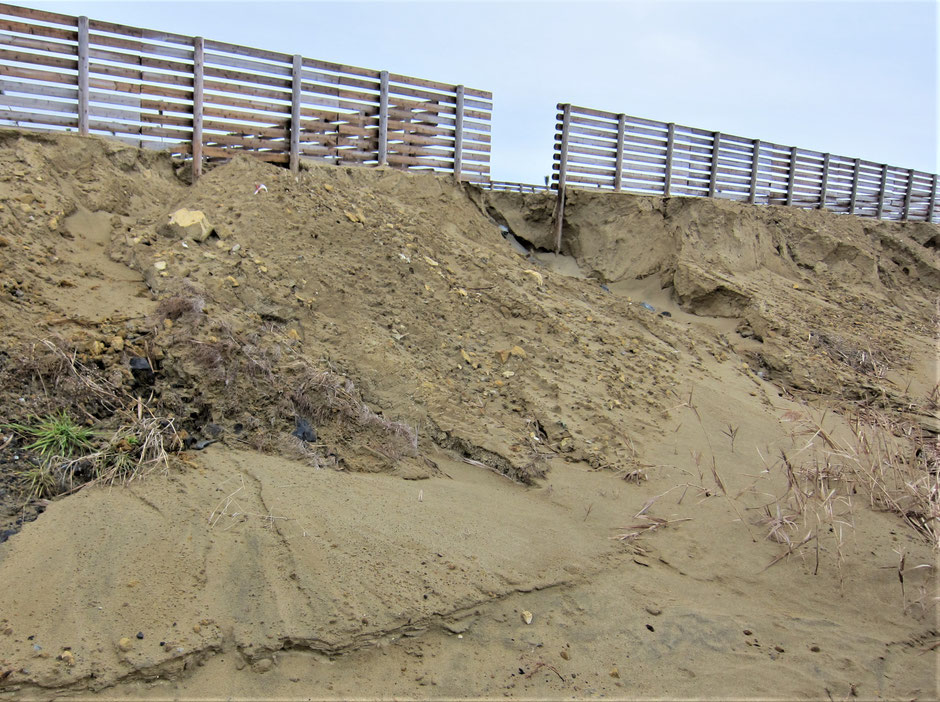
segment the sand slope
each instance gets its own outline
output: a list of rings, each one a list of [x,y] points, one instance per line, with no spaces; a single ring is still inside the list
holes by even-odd
[[[0,438],[0,500],[9,537],[0,548],[0,698],[70,694],[110,697],[635,697],[936,698],[935,552],[911,521],[873,506],[866,487],[843,471],[858,460],[860,417],[890,418],[892,445],[928,467],[935,433],[937,227],[865,222],[847,217],[717,202],[576,193],[571,199],[564,257],[517,254],[497,227],[506,222],[522,240],[544,247],[551,202],[543,196],[487,195],[439,177],[312,165],[297,175],[245,158],[217,167],[189,189],[164,156],[69,136],[39,137],[3,132],[0,157],[11,176],[2,182],[0,405],[4,422],[64,408],[105,435],[146,407],[192,439],[219,439],[201,451],[187,450],[128,486],[93,486],[48,503],[24,500],[17,476],[31,456],[21,440]],[[171,234],[163,224],[180,206],[204,212],[214,231],[203,241]],[[151,360],[156,380],[143,386],[129,369],[132,356]],[[304,446],[290,436],[299,417],[312,421],[319,437]]]

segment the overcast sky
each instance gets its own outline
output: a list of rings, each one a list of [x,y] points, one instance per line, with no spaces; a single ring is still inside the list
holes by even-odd
[[[494,94],[492,178],[540,184],[550,171],[556,103],[561,102],[659,120],[934,173],[938,172],[938,11],[936,2],[659,1],[613,2],[485,2],[104,2],[77,0],[70,2],[13,2],[25,6],[246,45],[489,90]]]

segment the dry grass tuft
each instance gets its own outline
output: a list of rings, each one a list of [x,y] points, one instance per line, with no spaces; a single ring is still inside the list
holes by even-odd
[[[831,333],[811,332],[810,337],[811,341],[816,347],[820,348],[834,360],[850,367],[859,372],[879,378],[884,378],[891,365],[887,356],[881,349],[873,349],[869,343],[865,349]]]

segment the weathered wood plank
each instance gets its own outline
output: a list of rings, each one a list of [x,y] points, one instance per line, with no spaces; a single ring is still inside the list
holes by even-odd
[[[0,75],[15,77],[38,81],[73,85],[77,85],[77,76],[55,71],[45,71],[37,69],[33,69],[17,66],[12,66],[0,64]]]
[[[708,193],[709,197],[714,197],[716,192],[719,164],[719,158],[721,147],[721,132],[714,132],[712,139],[712,149],[713,151],[710,172],[709,187]]]
[[[77,70],[78,64],[77,60],[61,58],[45,55],[35,54],[28,52],[0,49],[0,60],[10,61],[29,64],[53,67],[68,70]]]
[[[4,3],[0,3],[0,13],[7,15],[44,22],[60,24],[75,27],[77,26],[77,18],[73,16],[21,7]]]
[[[22,48],[69,56],[73,56],[77,55],[77,47],[73,44],[36,39],[5,34],[0,34],[0,45],[8,46],[18,48]]]
[[[77,43],[77,32],[73,30],[19,22],[0,17],[0,30],[5,31],[57,39],[65,40],[73,43]]]
[[[78,128],[77,116],[61,116],[57,115],[41,114],[12,110],[0,109],[0,120],[5,120],[17,122],[26,122],[36,124]]]

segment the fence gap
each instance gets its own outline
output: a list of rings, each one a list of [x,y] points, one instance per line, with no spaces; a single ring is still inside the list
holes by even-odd
[[[203,144],[204,64],[204,39],[196,36],[193,41],[194,46],[193,81],[193,119],[191,148],[192,158],[192,178],[194,183],[202,174]]]
[[[89,75],[90,71],[89,50],[89,18],[81,15],[78,19],[78,75],[77,79],[78,97],[78,106],[77,104],[79,134],[86,137],[89,133]]]

